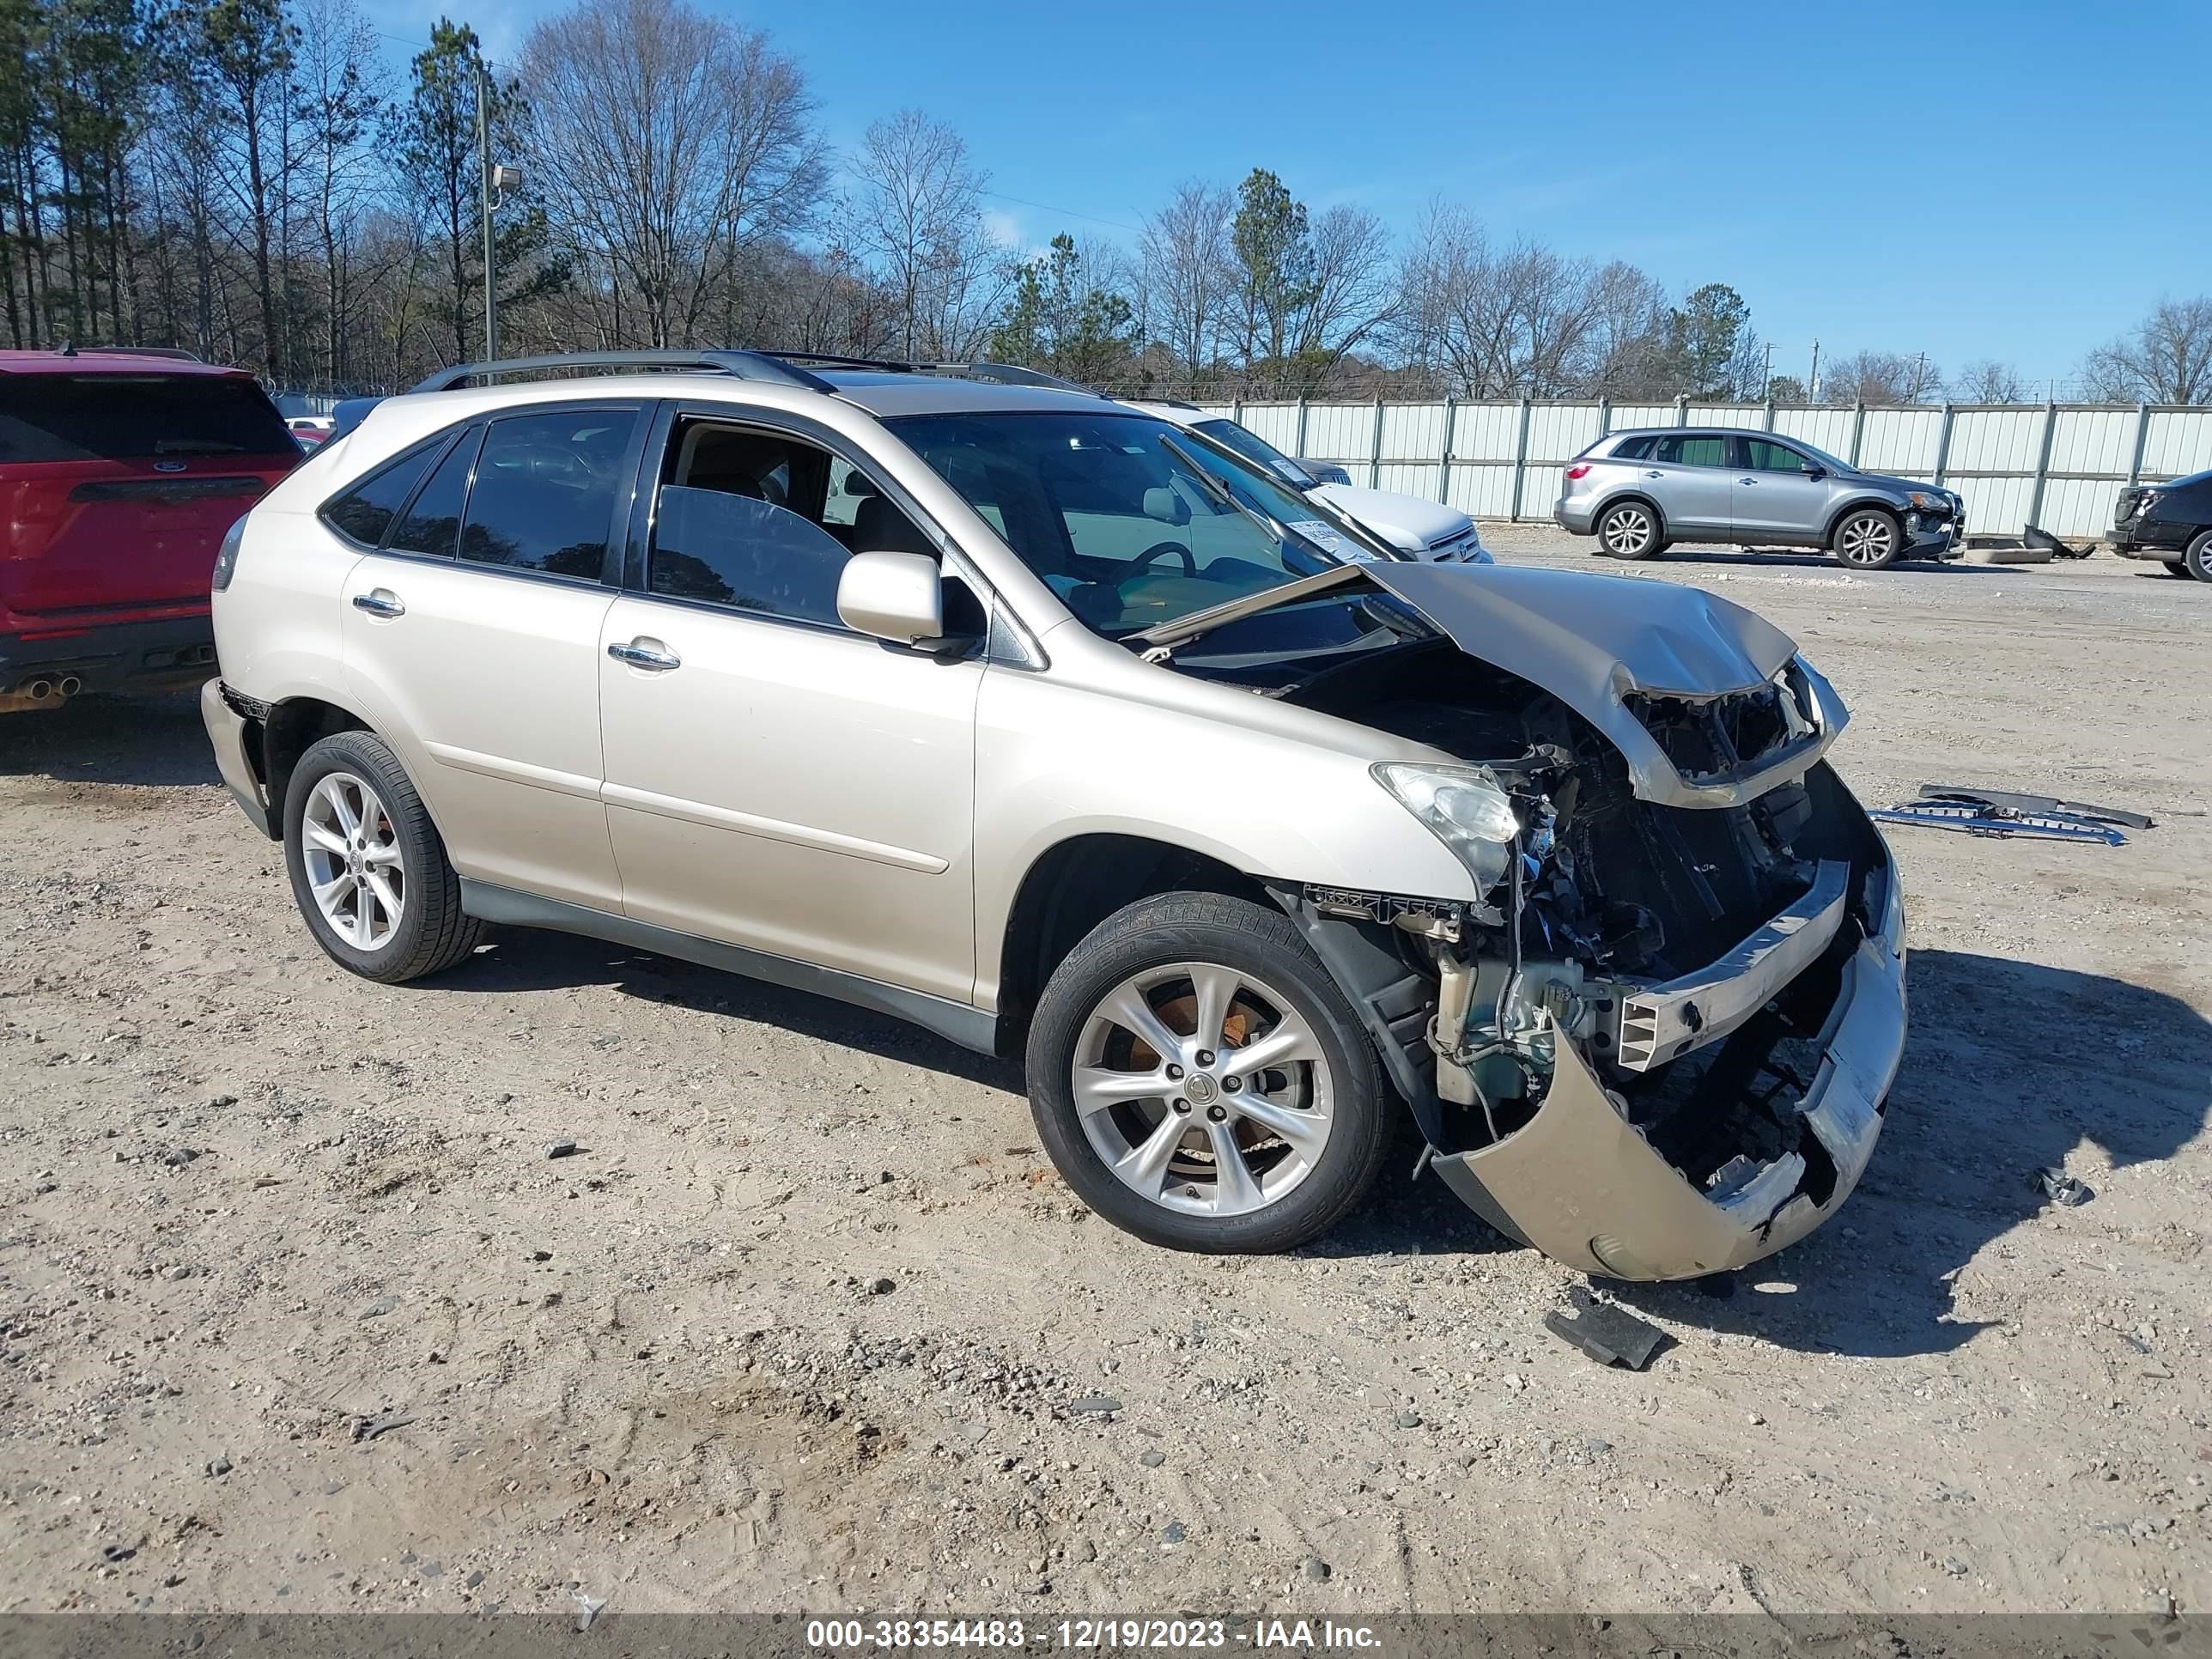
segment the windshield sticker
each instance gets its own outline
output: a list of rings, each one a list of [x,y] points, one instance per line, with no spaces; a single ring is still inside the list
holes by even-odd
[[[1371,562],[1374,555],[1321,520],[1293,521],[1287,526],[1324,550],[1348,562]]]

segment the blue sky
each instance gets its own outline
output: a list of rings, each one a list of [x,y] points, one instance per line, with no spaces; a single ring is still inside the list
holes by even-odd
[[[1256,164],[1271,167],[1310,205],[1358,201],[1401,228],[1437,194],[1469,204],[1499,235],[1532,234],[1571,253],[1632,260],[1677,290],[1716,279],[1741,290],[1781,373],[1802,376],[1816,336],[1826,357],[1866,349],[1927,353],[1948,369],[1987,356],[2063,383],[2081,356],[2166,298],[2212,292],[2212,142],[2187,78],[2212,61],[2212,0],[1925,0],[1545,5],[1373,0],[1328,6],[1216,0],[875,4],[696,0],[771,34],[805,70],[832,143],[848,146],[876,116],[912,104],[957,125],[992,180],[988,204],[1008,234],[1030,246],[1061,229],[1119,240],[1184,179],[1235,182]],[[561,9],[557,0],[365,0],[385,35],[419,40],[441,10],[473,23],[495,60],[515,55],[532,19]]]

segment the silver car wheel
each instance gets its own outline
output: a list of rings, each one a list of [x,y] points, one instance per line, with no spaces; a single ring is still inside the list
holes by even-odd
[[[1865,566],[1886,564],[1893,557],[1896,544],[1896,532],[1890,520],[1881,514],[1870,513],[1856,515],[1844,525],[1838,537],[1837,552],[1845,563]]]
[[[1601,539],[1609,551],[1626,556],[1638,556],[1649,549],[1653,535],[1653,525],[1650,515],[1641,508],[1631,506],[1613,508],[1601,526]]]
[[[363,952],[376,950],[389,941],[404,916],[407,887],[403,855],[395,824],[383,802],[370,786],[355,774],[334,771],[316,782],[306,802],[301,823],[302,854],[309,886],[322,917],[342,941]]]
[[[1282,1199],[1310,1176],[1328,1144],[1336,1095],[1331,1069],[1315,1030],[1281,994],[1249,975],[1215,963],[1177,963],[1146,969],[1123,981],[1097,1003],[1080,1033],[1072,1072],[1072,1096],[1089,1144],[1120,1182],[1150,1201],[1182,1212],[1219,1218],[1251,1213]]]

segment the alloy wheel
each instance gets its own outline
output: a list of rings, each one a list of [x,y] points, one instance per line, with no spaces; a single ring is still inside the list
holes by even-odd
[[[1894,555],[1898,533],[1890,520],[1880,514],[1866,514],[1855,516],[1844,524],[1838,536],[1837,550],[1839,557],[1847,564],[1861,566],[1878,566],[1887,563]]]
[[[405,912],[407,884],[403,855],[392,816],[373,787],[352,773],[333,772],[317,781],[306,802],[301,827],[303,860],[310,889],[322,917],[341,941],[361,951],[374,951],[389,941]]]
[[[1653,535],[1653,526],[1650,515],[1641,508],[1632,507],[1617,507],[1607,515],[1601,532],[1601,538],[1607,550],[1615,554],[1632,557],[1639,556],[1648,549]]]
[[[1185,962],[1150,968],[1123,981],[1099,1001],[1080,1032],[1071,1079],[1074,1103],[1089,1144],[1120,1182],[1147,1200],[1171,1210],[1214,1218],[1247,1214],[1279,1200],[1310,1176],[1328,1143],[1336,1096],[1329,1064],[1314,1029],[1281,994],[1252,975],[1215,963]]]

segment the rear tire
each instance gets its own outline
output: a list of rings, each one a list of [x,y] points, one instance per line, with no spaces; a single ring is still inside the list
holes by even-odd
[[[1836,525],[1829,544],[1837,561],[1849,568],[1869,571],[1886,569],[1902,556],[1904,542],[1902,526],[1895,515],[1882,508],[1863,507],[1849,511]]]
[[[1278,1253],[1328,1231],[1364,1196],[1387,1156],[1394,1109],[1372,1045],[1340,989],[1286,916],[1243,899],[1188,891],[1139,901],[1108,917],[1057,966],[1040,1000],[1027,1042],[1026,1072],[1036,1127],[1056,1169],[1087,1205],[1115,1225],[1158,1246],[1210,1254]],[[1270,1059],[1239,1060],[1265,1045]]]
[[[287,789],[283,817],[285,860],[296,901],[317,942],[333,960],[357,975],[387,984],[404,981],[441,971],[471,954],[484,937],[484,924],[462,913],[459,882],[437,830],[397,757],[381,738],[356,729],[336,733],[313,744],[295,764]]]
[[[2199,533],[2189,546],[2183,562],[2183,568],[2188,574],[2200,581],[2212,582],[2212,528]]]
[[[1657,511],[1640,501],[1627,501],[1608,507],[1600,516],[1594,528],[1601,551],[1609,556],[1632,561],[1648,557],[1660,550],[1664,544]]]

